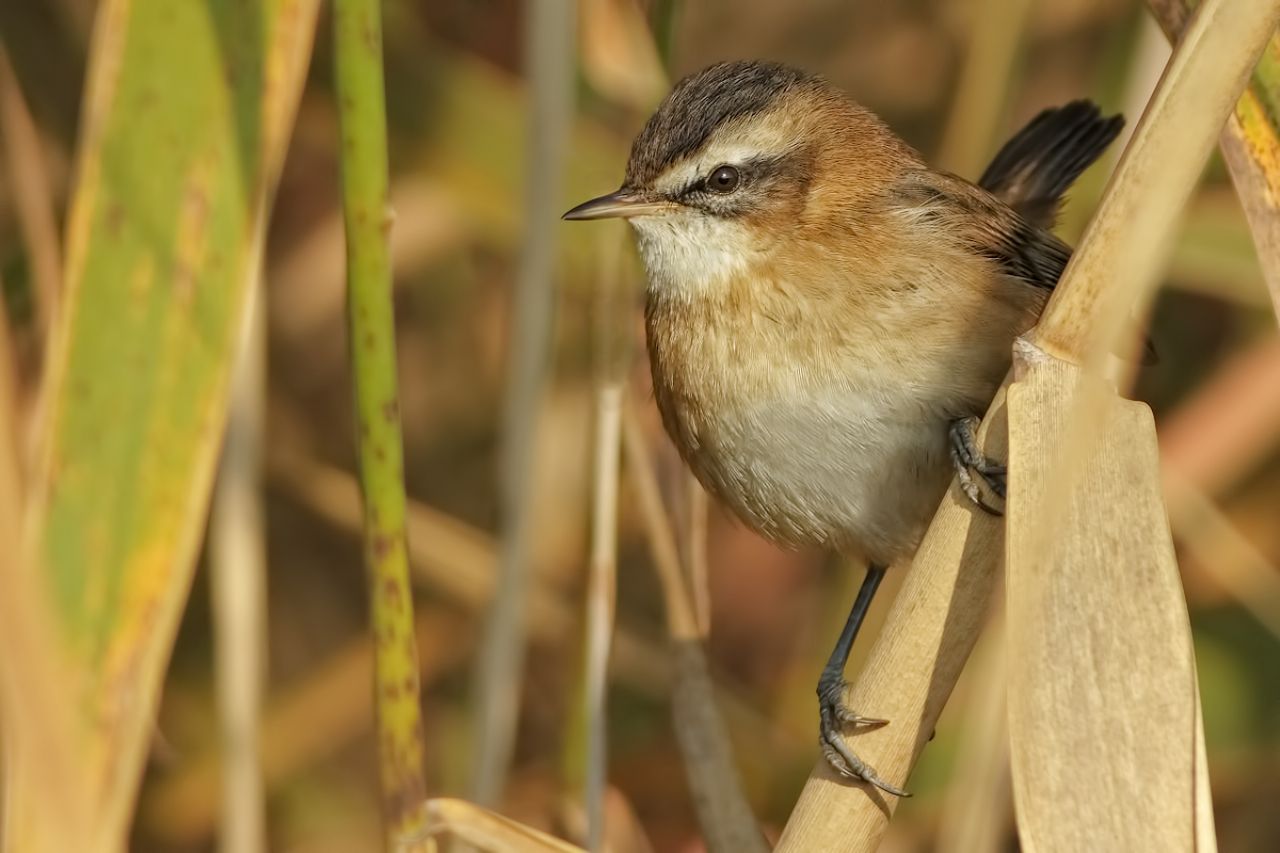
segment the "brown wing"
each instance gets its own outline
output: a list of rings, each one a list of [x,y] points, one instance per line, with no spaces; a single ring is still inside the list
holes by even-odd
[[[1056,286],[1070,258],[1071,248],[1050,232],[1029,222],[1014,210],[985,190],[952,175],[920,170],[906,174],[894,189],[900,203],[911,205],[915,215],[933,219],[937,227],[956,237],[969,251],[995,262],[1006,275],[1036,287],[1051,289]],[[1142,364],[1152,364],[1158,360],[1154,346],[1147,339],[1141,359]]]
[[[923,170],[907,173],[895,188],[898,203],[911,207],[918,215],[934,220],[938,227],[955,236],[971,251],[995,262],[1005,274],[1038,287],[1049,289],[1055,286],[1070,257],[1070,248],[1052,233],[1029,222],[1006,204],[986,191],[952,175]]]

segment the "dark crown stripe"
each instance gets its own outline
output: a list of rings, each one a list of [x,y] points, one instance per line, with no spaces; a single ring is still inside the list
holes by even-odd
[[[753,61],[741,61],[717,64],[680,81],[651,117],[633,143],[625,183],[632,187],[645,185],[674,163],[698,151],[717,128],[728,122],[765,111],[780,94],[794,87],[816,84],[818,79],[799,70],[781,64]]]

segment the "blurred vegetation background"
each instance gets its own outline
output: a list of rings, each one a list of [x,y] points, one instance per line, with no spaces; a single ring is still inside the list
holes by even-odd
[[[477,648],[496,569],[500,515],[500,438],[522,222],[528,99],[522,52],[526,4],[511,0],[386,0],[384,15],[400,394],[423,678],[428,790],[433,796],[468,794],[478,735],[473,729]],[[381,838],[350,384],[343,316],[343,253],[329,11],[325,7],[271,222],[265,257],[266,387],[263,506],[267,560],[267,684],[261,742],[270,849],[304,851],[376,850]],[[1142,3],[901,0],[709,0],[641,3],[583,0],[579,8],[577,102],[559,208],[617,187],[631,139],[660,85],[651,62],[663,55],[672,79],[719,59],[768,56],[820,72],[879,114],[932,161],[972,178],[1005,137],[1044,107],[1087,96],[1135,121],[1168,53]],[[1143,373],[1137,393],[1156,411],[1166,469],[1216,503],[1169,499],[1193,624],[1220,847],[1229,851],[1280,850],[1280,452],[1280,338],[1248,230],[1221,163],[1215,158],[1190,209],[1151,323],[1161,362]],[[524,822],[582,841],[573,725],[587,559],[595,296],[604,278],[621,281],[634,322],[620,327],[641,411],[659,454],[660,482],[677,518],[687,517],[687,483],[648,402],[639,320],[639,272],[620,232],[562,226],[558,234],[552,379],[537,416],[528,636],[513,770],[499,809]],[[765,826],[781,827],[816,756],[812,686],[861,574],[815,553],[778,551],[713,508],[708,531],[711,666],[748,798]],[[32,393],[43,359],[42,279],[57,278],[95,1],[32,0],[0,6],[3,168],[0,172],[0,280],[19,393]],[[611,663],[608,724],[610,840],[618,850],[700,850],[700,841],[671,724],[663,607],[634,493],[624,482],[619,501],[618,635]],[[215,846],[219,803],[217,696],[207,557],[202,559],[169,670],[132,838],[137,851],[200,851]],[[950,850],[980,807],[994,850],[1015,846],[1007,782],[978,807],[967,782],[992,751],[992,718],[1004,713],[990,648],[980,645],[890,827],[884,850]],[[1076,239],[1102,187],[1106,170],[1094,169],[1070,199],[1061,230]],[[656,21],[656,43],[634,24]]]

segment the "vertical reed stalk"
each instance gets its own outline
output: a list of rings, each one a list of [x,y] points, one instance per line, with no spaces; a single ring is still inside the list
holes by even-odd
[[[621,298],[623,246],[621,235],[607,234],[599,244],[600,278],[593,295],[592,354],[595,379],[595,421],[590,551],[586,589],[581,692],[582,700],[577,739],[581,744],[583,799],[587,827],[586,846],[592,852],[603,850],[606,835],[604,801],[607,784],[607,700],[608,666],[614,631],[617,559],[617,509],[621,443],[621,416],[630,353],[627,302]]]
[[[507,372],[509,384],[503,423],[501,508],[503,527],[497,593],[489,615],[480,660],[476,764],[471,795],[481,805],[491,805],[500,797],[514,747],[521,677],[525,655],[533,486],[532,478],[538,414],[549,381],[554,299],[553,280],[562,170],[572,108],[574,5],[566,0],[545,0],[527,5],[526,62],[531,97],[525,196],[522,220],[526,229],[514,294],[513,329]]]
[[[605,835],[604,796],[607,784],[607,670],[615,616],[618,483],[623,386],[619,382],[606,380],[597,391],[595,420],[595,448],[590,559],[586,591],[586,615],[583,669],[583,717],[585,735],[583,796],[587,821],[587,849],[594,852],[603,849]]]
[[[408,567],[401,436],[398,405],[395,340],[388,239],[392,218],[388,205],[388,174],[379,0],[335,0],[333,9],[336,77],[342,144],[342,179],[347,255],[348,303],[348,338],[353,371],[360,471],[364,505],[364,557],[368,575],[372,629],[375,642],[376,726],[388,845],[394,849],[402,838],[419,835],[419,807],[424,797],[423,740],[418,664]]]
[[[222,780],[221,817],[219,848],[226,853],[258,853],[266,849],[266,835],[263,778],[259,762],[261,705],[265,672],[266,628],[264,524],[261,494],[261,463],[265,394],[265,342],[264,303],[259,279],[250,290],[249,316],[234,375],[230,413],[210,522],[209,542],[217,695],[221,728]]]

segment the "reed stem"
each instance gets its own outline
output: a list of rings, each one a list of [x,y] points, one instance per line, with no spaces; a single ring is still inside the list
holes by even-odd
[[[376,726],[388,848],[395,849],[403,838],[421,836],[420,807],[424,797],[423,740],[419,677],[407,553],[401,433],[399,415],[389,241],[392,216],[388,206],[388,174],[380,8],[378,0],[335,0],[333,10],[336,78],[342,146],[342,186],[347,254],[349,349],[353,373],[360,473],[364,510],[364,560],[367,567],[375,657]]]

